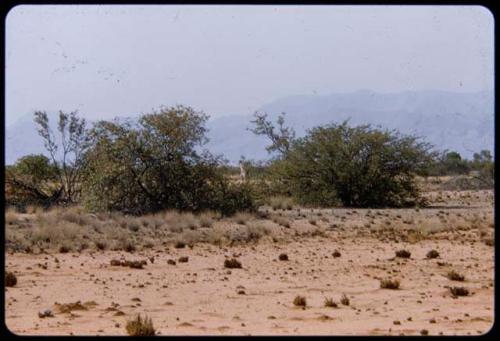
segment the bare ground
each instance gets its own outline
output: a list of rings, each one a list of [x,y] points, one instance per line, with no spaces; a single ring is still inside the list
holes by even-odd
[[[254,244],[219,246],[202,243],[181,249],[160,245],[134,252],[85,250],[81,252],[28,254],[18,252],[6,254],[6,269],[17,274],[18,284],[6,289],[6,325],[13,333],[25,335],[125,335],[125,322],[139,313],[151,317],[159,335],[420,335],[423,329],[431,335],[476,335],[485,333],[492,327],[494,315],[494,248],[485,241],[494,236],[492,191],[469,192],[430,193],[435,208],[399,210],[363,210],[357,209],[301,210],[308,213],[308,219],[296,216],[296,211],[279,211],[292,221],[290,228],[279,227],[286,238],[275,241],[267,237]],[[147,264],[141,269],[110,265],[111,259],[146,260]],[[380,279],[400,279],[400,289],[380,289]],[[242,269],[224,269],[224,259],[234,257],[242,263]],[[59,304],[81,301],[81,309],[62,313]],[[471,293],[467,296],[453,297],[448,288],[454,286],[465,287]],[[448,280],[447,274],[451,269],[465,276],[465,282]],[[294,306],[293,301],[298,294],[308,300],[305,309]],[[395,257],[395,250],[409,250],[412,256],[408,259]],[[339,304],[337,308],[323,306],[325,298],[331,298]],[[39,318],[38,313],[49,308],[55,317]],[[439,251],[439,258],[427,259],[426,255],[432,249]],[[346,294],[350,301],[349,307],[340,303],[342,294]],[[288,255],[289,261],[277,260],[281,252]],[[311,226],[310,214],[315,214],[316,226]],[[181,256],[188,256],[188,262],[178,262]],[[303,231],[324,231],[307,235]],[[340,257],[332,257],[335,250],[340,252]],[[176,265],[167,264],[167,260],[176,260]]]

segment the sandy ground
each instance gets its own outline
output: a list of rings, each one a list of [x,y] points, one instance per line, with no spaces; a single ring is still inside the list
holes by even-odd
[[[289,242],[262,241],[255,245],[224,247],[202,244],[180,249],[166,247],[132,253],[113,251],[37,255],[20,253],[6,254],[6,267],[17,274],[18,285],[6,289],[6,325],[13,333],[25,335],[126,335],[125,322],[139,313],[151,317],[159,335],[419,335],[424,328],[431,335],[476,335],[485,333],[492,327],[494,316],[494,248],[485,244],[474,229],[443,232],[415,243],[390,240],[382,242],[368,231],[370,228],[357,223],[366,215],[366,210],[338,210],[330,218],[344,227],[355,221],[350,229],[338,228],[329,230],[324,237],[292,237]],[[492,206],[470,196],[468,205],[453,203],[412,213],[433,217],[441,210],[453,214],[476,211],[482,214],[488,212],[492,224]],[[143,270],[110,265],[111,259],[148,260]],[[381,278],[398,278],[401,282],[400,290],[380,289]],[[56,303],[67,303],[80,301],[86,309],[61,313]],[[470,296],[453,298],[449,286],[464,286],[470,290]],[[397,215],[408,216],[406,210],[380,210],[385,218],[397,222]],[[236,257],[242,264],[242,269],[225,269],[223,264],[226,257]],[[452,281],[445,276],[452,269],[466,276],[464,282]],[[307,298],[307,308],[295,307],[292,302],[297,294]],[[394,258],[395,250],[406,249],[412,253],[410,259]],[[39,318],[38,312],[51,308],[55,317]],[[338,308],[324,307],[325,297],[331,298],[338,303]],[[427,259],[426,255],[431,248],[439,251],[440,258]],[[350,306],[340,304],[341,295],[345,293],[350,300]],[[288,254],[289,261],[277,260],[280,253]],[[178,262],[180,256],[189,256],[188,263]],[[341,257],[331,256],[335,250],[340,251]],[[175,265],[167,264],[169,258],[177,261]]]

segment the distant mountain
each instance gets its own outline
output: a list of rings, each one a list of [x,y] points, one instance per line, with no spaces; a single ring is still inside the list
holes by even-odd
[[[350,119],[350,124],[355,125],[367,123],[421,136],[440,150],[448,149],[457,151],[464,157],[471,158],[473,153],[485,149],[494,150],[494,96],[492,92],[465,93],[457,93],[438,91],[423,91],[383,94],[365,90],[355,92],[322,96],[305,95],[282,98],[261,107],[258,111],[269,113],[270,118],[274,120],[280,112],[286,112],[286,122],[294,128],[299,136],[303,135],[307,129],[320,125]],[[206,147],[216,154],[223,154],[230,162],[236,163],[242,155],[247,159],[262,160],[269,157],[265,149],[269,142],[263,137],[257,136],[247,130],[251,125],[252,115],[236,115],[210,119],[208,123],[210,141]],[[33,120],[33,114],[28,114],[14,124],[6,128],[6,144],[5,157],[6,164],[12,164],[19,157],[32,153],[44,153],[43,142],[37,133]],[[56,114],[52,113],[48,116],[55,130]]]
[[[492,92],[465,93],[457,93],[438,91],[425,91],[382,94],[366,90],[361,90],[353,93],[318,96],[307,95],[287,97],[262,106],[258,111],[267,112],[272,119],[276,119],[279,113],[286,112],[285,121],[294,128],[299,136],[305,134],[306,130],[316,126],[349,119],[350,125],[367,124],[378,125],[384,128],[397,129],[403,133],[421,136],[440,150],[448,149],[457,151],[464,157],[471,158],[473,153],[483,149],[494,150],[494,96]],[[251,126],[252,115],[213,119],[210,123],[210,150],[223,154],[231,161],[236,162],[242,154],[248,159],[264,159],[268,157],[264,148],[269,143],[262,137],[257,137],[245,129]]]

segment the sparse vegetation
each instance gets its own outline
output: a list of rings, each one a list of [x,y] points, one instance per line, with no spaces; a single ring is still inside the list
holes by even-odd
[[[129,336],[154,336],[156,333],[152,320],[147,315],[143,319],[139,313],[134,319],[127,321],[126,326],[126,331]]]
[[[293,302],[294,306],[305,307],[306,307],[306,300],[305,296],[302,296],[298,295],[294,298]]]
[[[233,269],[236,268],[242,268],[242,264],[237,259],[233,258],[231,259],[226,259],[224,262],[224,267],[227,268]]]
[[[12,287],[16,285],[17,283],[17,279],[16,275],[13,272],[7,271],[5,273],[5,286],[8,287]]]
[[[344,294],[343,294],[340,300],[341,304],[346,305],[344,306],[349,306],[350,304],[350,299]]]
[[[325,298],[324,302],[324,306],[326,307],[330,307],[337,308],[338,306],[338,304],[331,298]]]
[[[439,252],[435,250],[431,250],[426,254],[426,258],[431,259],[438,258],[439,256]]]
[[[463,287],[450,287],[450,291],[453,296],[454,297],[463,296],[467,296],[469,295],[469,291],[467,288]]]
[[[448,280],[449,279],[453,281],[463,281],[465,280],[465,276],[463,275],[462,275],[454,270],[452,270],[447,273]]]
[[[380,288],[387,289],[392,289],[394,290],[399,289],[400,283],[400,281],[396,279],[395,280],[389,279],[384,279],[380,281]]]
[[[281,253],[279,256],[279,260],[282,261],[288,261],[289,259],[288,260],[288,255],[285,253]]]
[[[411,252],[410,252],[406,250],[399,250],[395,252],[396,256],[396,257],[403,258],[410,258],[411,256]]]

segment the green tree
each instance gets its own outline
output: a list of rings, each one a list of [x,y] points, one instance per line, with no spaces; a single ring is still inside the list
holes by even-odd
[[[481,185],[489,188],[493,188],[494,184],[494,177],[495,168],[493,158],[489,150],[483,150],[479,153],[473,153],[473,160],[471,163],[471,167],[477,172],[473,177],[482,184]]]
[[[135,214],[140,214],[167,209],[198,211],[209,209],[218,210],[225,214],[231,214],[238,210],[253,209],[253,202],[250,197],[250,190],[243,186],[237,187],[228,183],[221,170],[221,158],[200,150],[207,141],[205,124],[208,116],[189,107],[178,106],[174,107],[161,107],[159,111],[141,116],[137,123],[100,121],[96,124],[91,132],[92,147],[86,155],[87,165],[84,186],[84,202],[91,210],[117,210]]]
[[[342,124],[331,124],[309,130],[305,137],[293,140],[287,153],[271,165],[273,180],[278,182],[283,189],[288,189],[289,193],[296,198],[299,203],[318,206],[328,206],[341,204],[351,207],[398,207],[412,205],[423,202],[414,179],[417,172],[423,172],[435,155],[430,151],[431,146],[413,136],[404,136],[394,131],[374,129],[369,125],[350,127],[345,120]]]
[[[22,206],[29,204],[35,204],[47,206],[57,200],[60,195],[60,189],[55,183],[57,180],[57,170],[55,165],[51,164],[49,159],[43,155],[35,155],[31,154],[18,159],[14,165],[6,167],[5,182],[5,191],[7,203]]]

